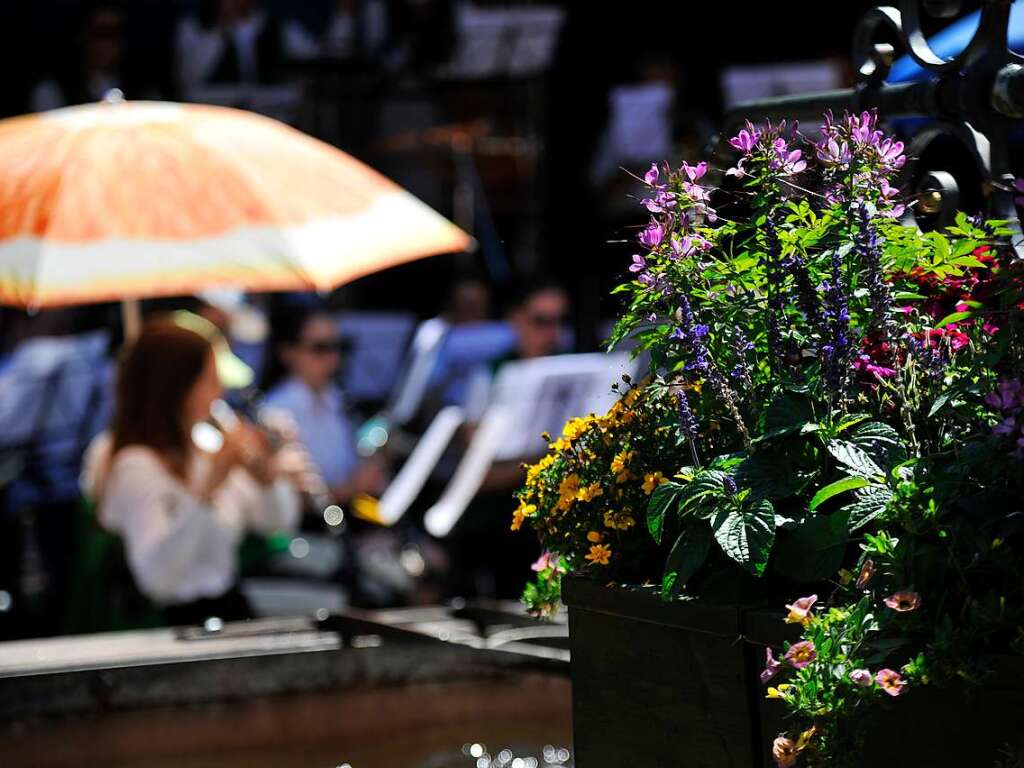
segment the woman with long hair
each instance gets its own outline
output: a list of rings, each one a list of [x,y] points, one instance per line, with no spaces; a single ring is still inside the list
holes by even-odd
[[[222,394],[215,347],[220,351],[216,329],[192,315],[187,323],[175,316],[148,323],[123,353],[118,371],[115,411],[109,432],[97,438],[89,453],[83,484],[96,503],[100,524],[123,538],[130,570],[140,591],[160,606],[169,624],[196,623],[213,614],[225,619],[247,618],[250,610],[238,587],[238,546],[246,530],[267,533],[296,526],[300,509],[293,458],[284,451],[274,451],[266,434],[243,421],[223,430],[223,443],[217,451],[202,450],[193,440],[193,427],[209,418],[211,406]]]

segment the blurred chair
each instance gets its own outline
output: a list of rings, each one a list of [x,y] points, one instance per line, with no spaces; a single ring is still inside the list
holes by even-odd
[[[399,378],[408,345],[416,324],[416,317],[410,313],[346,311],[337,313],[336,317],[341,333],[349,348],[346,353],[342,375],[342,388],[347,398],[357,403],[383,403],[389,400]]]
[[[79,536],[79,479],[82,457],[91,439],[106,426],[111,407],[113,364],[107,357],[109,339],[105,331],[72,336],[32,338],[14,349],[0,375],[0,484],[3,502],[0,519],[6,554],[0,558],[0,588],[14,594],[14,610],[24,630],[34,634],[51,634],[61,630],[72,582]]]
[[[15,349],[0,375],[0,453],[20,453],[25,458],[26,472],[16,484],[18,488],[14,496],[20,503],[79,498],[78,479],[82,456],[91,439],[106,426],[112,404],[114,364],[108,357],[109,337],[105,330],[92,333],[62,337],[45,337],[30,339]]]
[[[441,404],[463,406],[467,401],[471,381],[481,366],[487,366],[512,353],[516,343],[516,334],[507,322],[496,321],[463,325],[451,329],[438,353],[437,362],[430,379],[429,389],[438,393]]]

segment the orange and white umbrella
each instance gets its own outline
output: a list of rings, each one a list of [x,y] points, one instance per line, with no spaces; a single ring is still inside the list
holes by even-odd
[[[361,276],[425,256],[469,249],[469,236],[407,192],[354,158],[279,122],[247,112],[219,107],[156,102],[107,102],[0,121],[0,305],[42,307],[190,293],[220,285],[253,290],[327,290]]]

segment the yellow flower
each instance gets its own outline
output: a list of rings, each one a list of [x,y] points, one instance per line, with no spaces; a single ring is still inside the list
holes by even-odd
[[[635,387],[627,393],[623,399],[624,405],[628,407],[633,405],[641,395],[642,391],[639,387]]]
[[[562,438],[559,439],[549,444],[549,450],[555,453],[560,453],[570,448],[571,446],[569,442]]]
[[[612,473],[618,475],[626,471],[627,471],[628,465],[634,456],[634,451],[623,450],[613,458],[610,467]]]
[[[623,471],[616,475],[615,479],[617,484],[621,485],[632,480],[634,476],[628,469]]]
[[[796,748],[798,752],[803,751],[808,745],[816,733],[816,726],[812,726],[800,734],[796,743]]]
[[[565,511],[569,509],[575,500],[579,487],[580,478],[575,472],[562,479],[558,489],[559,499],[555,507],[556,511]]]
[[[595,544],[590,548],[590,552],[585,557],[585,559],[595,564],[604,565],[608,565],[611,555],[611,551],[610,547],[604,544]]]
[[[603,494],[603,490],[600,484],[595,482],[578,490],[576,494],[576,500],[584,502],[588,502]]]
[[[646,495],[650,495],[658,487],[668,481],[661,472],[656,472],[652,473],[647,473],[644,478],[644,482],[642,488]]]
[[[521,527],[526,518],[533,516],[537,510],[536,504],[526,504],[521,502],[519,506],[514,512],[511,526],[511,530],[518,531]]]
[[[633,517],[627,514],[617,513],[607,511],[604,515],[604,524],[607,528],[623,530],[627,530],[636,524]]]
[[[793,686],[790,684],[781,684],[777,687],[769,687],[767,690],[767,694],[766,698],[771,699],[785,699],[789,695],[789,691]]]
[[[592,543],[602,543],[604,538],[602,534],[596,531],[590,531],[587,535],[587,540]]]
[[[568,421],[563,428],[563,437],[571,441],[576,439],[587,432],[592,425],[592,420],[576,417]]]

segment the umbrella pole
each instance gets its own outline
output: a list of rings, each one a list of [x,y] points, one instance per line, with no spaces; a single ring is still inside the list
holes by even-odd
[[[124,343],[128,343],[134,341],[140,333],[142,321],[140,304],[138,299],[124,299],[121,303],[121,312]]]

